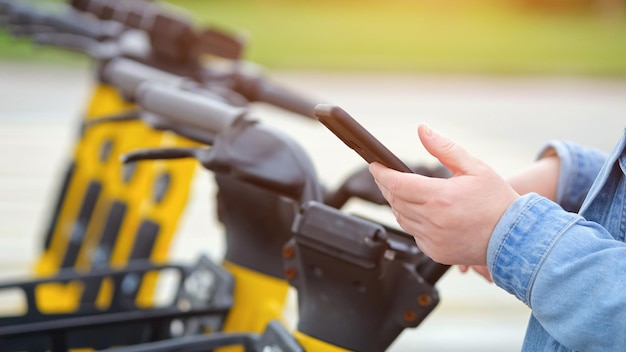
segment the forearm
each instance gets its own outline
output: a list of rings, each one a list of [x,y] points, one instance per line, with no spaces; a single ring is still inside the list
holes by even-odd
[[[594,149],[581,146],[574,143],[563,141],[553,141],[546,145],[540,153],[536,162],[507,179],[510,185],[521,195],[533,192],[556,202],[568,211],[577,212],[606,159],[607,154]]]
[[[554,153],[540,159],[526,168],[508,178],[507,181],[513,188],[517,192],[521,195],[527,194],[532,192],[536,193],[553,201],[556,201],[560,167],[560,158]]]

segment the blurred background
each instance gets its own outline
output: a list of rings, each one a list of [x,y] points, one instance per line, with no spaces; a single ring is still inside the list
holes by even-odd
[[[246,60],[269,78],[320,101],[340,104],[406,162],[430,164],[434,161],[420,146],[414,131],[421,121],[456,140],[506,176],[530,163],[543,144],[550,139],[570,139],[608,151],[621,135],[626,117],[626,0],[452,0],[448,1],[414,0],[181,0],[168,2],[193,17],[199,25],[216,26],[236,33],[246,40]],[[0,30],[0,244],[0,277],[5,278],[28,274],[39,253],[42,236],[59,181],[77,131],[77,123],[95,78],[89,58],[55,49],[35,47],[28,39],[17,39]],[[520,351],[529,309],[510,296],[473,273],[462,275],[454,268],[438,283],[441,305],[416,329],[405,331],[392,347],[391,351]],[[333,187],[349,174],[364,163],[320,125],[263,104],[251,108],[260,119],[294,135],[311,155],[323,182]],[[210,177],[199,177],[170,253],[173,261],[193,261],[201,251],[219,259],[223,245],[211,200],[215,193]],[[394,223],[388,211],[353,201],[348,210]],[[37,0],[33,4],[54,7],[61,0]]]
[[[626,2],[621,0],[453,0],[444,2],[433,0],[321,0],[315,1],[293,0],[171,0],[170,2],[184,9],[201,24],[225,28],[239,34],[248,41],[246,58],[271,69],[320,69],[327,70],[428,72],[466,74],[551,74],[621,76],[626,75]],[[0,38],[0,56],[9,59],[35,59],[28,43],[18,44],[3,34]],[[57,2],[62,0],[36,0],[40,3]]]

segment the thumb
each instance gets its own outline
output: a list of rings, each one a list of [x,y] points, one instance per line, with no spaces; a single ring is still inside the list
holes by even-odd
[[[418,127],[418,134],[421,141],[426,150],[437,159],[455,175],[465,174],[469,174],[474,166],[482,162],[459,145],[450,139],[439,134],[430,129],[427,125],[423,124]]]

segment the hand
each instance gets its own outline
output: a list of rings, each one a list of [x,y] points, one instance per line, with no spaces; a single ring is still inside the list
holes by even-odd
[[[447,264],[486,265],[486,255],[488,243],[492,232],[503,213],[519,196],[505,180],[486,164],[449,139],[437,134],[425,125],[420,125],[418,129],[419,138],[428,152],[435,157],[454,174],[449,179],[431,178],[422,175],[398,172],[375,162],[370,165],[370,170],[384,197],[389,203],[400,226],[414,237],[417,245],[424,253],[439,263]]]
[[[488,282],[492,283],[493,281],[487,266],[473,265],[472,266],[466,265],[460,265],[459,268],[461,272],[466,273],[468,272],[470,268],[472,269],[487,280]]]

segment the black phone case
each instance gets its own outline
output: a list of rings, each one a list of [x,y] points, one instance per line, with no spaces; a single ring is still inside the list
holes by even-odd
[[[337,106],[322,104],[318,104],[314,110],[315,115],[319,121],[323,124],[348,146],[359,154],[367,163],[378,162],[390,168],[403,172],[413,173],[414,171],[403,162],[351,116],[341,108]]]

